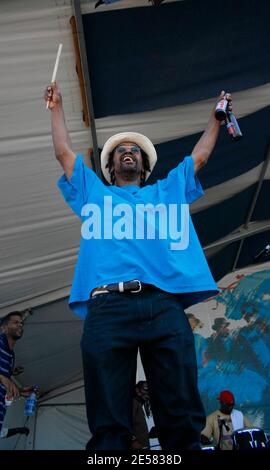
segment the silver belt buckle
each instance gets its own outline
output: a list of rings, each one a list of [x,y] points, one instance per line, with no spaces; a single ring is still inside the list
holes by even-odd
[[[97,295],[107,293],[110,291],[106,290],[105,286],[100,287],[102,288],[97,288],[93,289],[92,294],[91,292],[91,297],[89,298],[92,298]]]
[[[137,290],[132,290],[129,292],[133,293],[136,293],[141,292],[142,288],[142,286],[141,281],[140,281],[136,279],[132,281],[134,282],[138,282],[139,286]]]

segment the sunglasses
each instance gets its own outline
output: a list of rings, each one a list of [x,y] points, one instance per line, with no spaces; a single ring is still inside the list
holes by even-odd
[[[115,150],[116,151],[121,154],[128,152],[130,152],[136,154],[140,153],[141,150],[140,147],[139,147],[135,145],[130,147],[126,147],[121,145],[121,146],[116,147]]]

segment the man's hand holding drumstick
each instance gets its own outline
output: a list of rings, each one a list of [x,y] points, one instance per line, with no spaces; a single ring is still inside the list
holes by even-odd
[[[47,87],[44,94],[44,98],[47,104],[49,109],[53,109],[55,106],[60,105],[61,107],[62,103],[62,97],[57,82],[54,82],[47,86]]]

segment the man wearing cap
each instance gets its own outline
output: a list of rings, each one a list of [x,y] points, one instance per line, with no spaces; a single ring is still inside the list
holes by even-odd
[[[208,416],[206,420],[206,427],[202,430],[201,441],[205,445],[213,443],[219,450],[232,450],[233,448],[232,434],[233,432],[243,428],[251,428],[252,424],[243,414],[241,411],[234,409],[235,401],[233,393],[229,390],[225,390],[220,392],[219,396],[217,398],[220,402],[220,408]]]
[[[133,389],[136,379],[137,355],[139,347],[152,401],[152,409],[160,444],[164,450],[199,448],[200,433],[205,423],[204,411],[197,388],[197,373],[194,340],[184,309],[217,293],[217,288],[211,274],[188,212],[188,205],[204,194],[196,174],[207,161],[214,147],[221,125],[215,118],[213,109],[206,129],[193,150],[192,155],[187,157],[162,180],[147,186],[145,182],[153,169],[157,159],[156,151],[152,143],[146,136],[133,132],[123,132],[112,136],[105,142],[101,155],[101,167],[108,185],[104,184],[84,163],[82,157],[73,152],[64,119],[61,94],[56,83],[46,88],[44,99],[48,101],[52,119],[52,134],[56,157],[66,173],[59,180],[58,185],[67,203],[82,220],[82,239],[69,302],[72,309],[85,320],[81,345],[83,359],[87,416],[92,436],[86,450],[130,449],[132,439],[132,409]],[[231,96],[226,94],[231,109]]]

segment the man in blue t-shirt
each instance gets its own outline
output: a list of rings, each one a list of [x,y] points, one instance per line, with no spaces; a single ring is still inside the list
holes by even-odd
[[[110,137],[104,145],[101,155],[101,168],[108,185],[104,184],[84,163],[82,157],[74,154],[65,124],[61,94],[56,83],[46,88],[45,97],[51,111],[53,140],[56,157],[66,173],[59,180],[58,185],[67,203],[82,221],[80,250],[69,301],[72,309],[85,320],[81,344],[84,370],[86,404],[89,427],[92,434],[86,450],[118,450],[131,448],[132,434],[132,407],[133,389],[136,378],[137,354],[139,348],[149,388],[154,419],[160,444],[164,450],[199,449],[200,433],[205,423],[205,417],[197,386],[197,373],[193,334],[184,312],[185,308],[218,292],[208,266],[189,214],[188,205],[204,194],[196,174],[209,158],[218,136],[220,125],[212,111],[207,128],[192,151],[166,178],[151,185],[144,185],[156,163],[157,155],[152,142],[144,135],[133,132],[123,132]],[[231,110],[231,96],[222,92],[220,98],[227,98]]]

